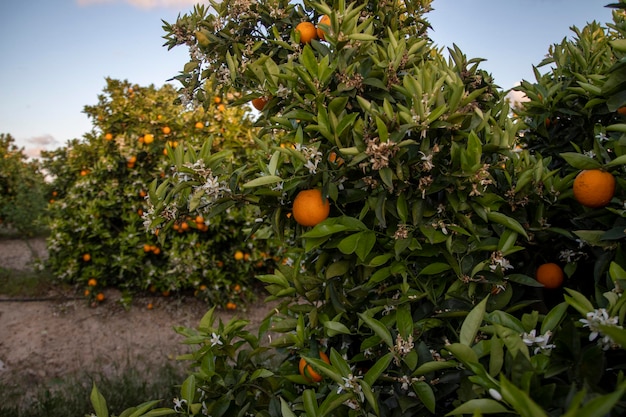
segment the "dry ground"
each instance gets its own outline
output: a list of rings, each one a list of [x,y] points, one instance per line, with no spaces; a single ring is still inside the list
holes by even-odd
[[[45,301],[25,301],[0,295],[0,380],[15,379],[25,379],[34,382],[67,375],[80,371],[101,372],[105,373],[117,370],[129,364],[139,367],[174,361],[176,356],[188,351],[188,347],[180,342],[184,339],[173,330],[174,326],[195,327],[208,309],[207,305],[194,298],[142,298],[134,300],[131,309],[125,310],[118,301],[119,293],[110,289],[106,294],[107,301],[97,307],[90,307],[84,299],[71,298],[72,294],[66,294],[51,292]],[[0,267],[11,269],[21,269],[32,268],[33,253],[23,241],[2,239],[0,243]],[[220,313],[224,322],[235,314],[250,320],[252,327],[258,324],[271,308],[260,302],[248,307],[246,312]],[[36,239],[28,243],[41,258],[46,257],[44,239]],[[150,311],[146,307],[150,301],[155,305]]]

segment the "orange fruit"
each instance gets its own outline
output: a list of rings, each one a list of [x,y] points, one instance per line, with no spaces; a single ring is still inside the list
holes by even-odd
[[[622,106],[617,109],[617,113],[621,115],[626,116],[626,106]]]
[[[219,104],[217,108],[218,110],[218,111],[222,112],[225,111],[225,107],[224,104]]]
[[[315,226],[327,218],[328,218],[330,211],[330,203],[328,199],[324,199],[320,190],[318,189],[311,189],[307,190],[303,190],[298,193],[293,203],[293,216],[297,223],[303,226]]]
[[[145,144],[149,144],[153,142],[154,140],[154,135],[148,133],[143,136],[143,141]]]
[[[331,25],[331,21],[329,16],[327,15],[323,15],[320,19],[318,23],[318,26],[316,30],[317,36],[320,40],[325,40],[325,34],[327,29],[325,28],[320,27],[320,25],[325,25],[329,26]]]
[[[216,263],[216,265],[218,268],[222,268],[224,266],[224,262],[220,260],[219,259]]]
[[[160,248],[155,246],[155,247],[152,248],[152,250],[153,254],[158,255],[161,253],[161,249]]]
[[[94,278],[92,278],[88,280],[88,286],[93,287],[95,287],[97,284],[97,280]]]
[[[238,292],[237,293],[241,291],[241,286],[239,284],[235,284],[235,286],[233,288],[234,292]]]
[[[145,190],[140,190],[139,195],[141,198],[145,198],[147,194]]]
[[[266,105],[268,101],[269,100],[265,97],[260,97],[253,99],[252,102],[253,107],[259,111],[262,111]]]
[[[234,255],[234,259],[239,261],[244,259],[244,253],[242,251],[238,250],[237,250]]]
[[[148,310],[154,309],[153,308],[153,303],[148,303],[147,306],[146,306]]]
[[[228,302],[226,305],[226,309],[229,310],[234,310],[238,307],[237,306],[236,304],[232,302]]]
[[[149,244],[147,243],[143,245],[143,249],[146,253],[151,251],[152,250],[152,246]]]
[[[109,141],[113,139],[113,135],[110,133],[106,133],[105,136],[105,140]]]
[[[539,266],[536,271],[536,279],[539,283],[543,284],[545,288],[553,289],[557,288],[561,286],[564,280],[564,275],[563,271],[560,266],[554,263],[546,263]]]
[[[328,158],[329,162],[336,164],[339,168],[342,164],[343,166],[344,161],[343,158],[339,157],[336,152],[332,151],[329,155]]]
[[[100,302],[104,301],[105,297],[103,293],[98,293],[96,296],[96,300]]]
[[[324,378],[318,373],[308,364],[304,358],[301,358],[299,364],[299,369],[300,375],[304,377],[307,381],[312,382],[319,382]],[[320,351],[319,353],[320,359],[322,359],[325,363],[330,364],[330,361],[328,357],[325,353]]]
[[[606,206],[610,201],[614,195],[615,191],[616,183],[615,179],[611,173],[598,169],[582,170],[574,180],[573,187],[573,191],[575,199],[584,206],[592,208],[598,208]]]
[[[52,196],[56,196],[54,197],[58,196],[58,192],[57,191],[53,191],[52,194]]]
[[[167,126],[164,126],[162,129],[163,133],[166,135],[170,134],[171,132],[171,128]]]
[[[297,25],[295,29],[300,35],[300,42],[303,44],[308,44],[312,40],[317,38],[317,31],[314,24],[310,22],[302,22]]]
[[[186,222],[182,222],[181,225],[181,230],[186,231],[189,229],[189,224]]]
[[[91,293],[89,289],[86,289],[84,292],[84,296],[86,296],[86,297],[90,295],[90,293]]]
[[[217,96],[215,96],[214,99],[214,103],[217,104],[221,103],[221,97]]]
[[[80,173],[81,176],[86,176],[88,173],[88,171],[86,170],[81,170]]]
[[[89,262],[91,259],[91,255],[89,253],[85,253],[82,258],[84,262]]]
[[[127,162],[131,164],[132,164],[136,163],[137,159],[137,157],[136,156],[132,156],[130,157],[129,157]]]
[[[204,219],[201,215],[197,215],[199,216],[196,216],[195,221],[198,225],[203,224],[204,224]]]
[[[195,123],[195,128],[198,129],[202,129],[204,126],[205,125],[201,122],[199,121]]]

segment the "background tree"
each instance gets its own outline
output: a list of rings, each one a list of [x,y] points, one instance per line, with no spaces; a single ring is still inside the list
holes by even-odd
[[[51,234],[48,242],[50,267],[59,278],[82,287],[89,297],[102,297],[101,290],[108,286],[120,288],[127,293],[148,290],[166,295],[173,291],[190,291],[219,305],[232,307],[252,294],[250,285],[253,271],[269,267],[263,255],[264,240],[245,239],[253,220],[253,210],[244,207],[210,214],[200,211],[192,217],[178,217],[169,240],[160,242],[154,234],[148,233],[144,225],[144,218],[149,209],[146,199],[150,183],[156,178],[171,178],[175,181],[185,181],[184,172],[172,172],[169,168],[187,146],[202,146],[217,152],[222,164],[234,164],[254,147],[252,128],[242,109],[228,105],[236,96],[229,94],[211,96],[211,103],[204,109],[175,103],[177,95],[172,85],[142,87],[123,81],[107,79],[107,84],[96,105],[85,107],[85,112],[93,121],[95,128],[80,140],[69,141],[66,146],[44,154],[44,165],[54,178],[52,185],[57,197],[51,208]],[[245,259],[234,259],[238,250],[245,254]],[[255,268],[258,261],[264,262]]]
[[[37,160],[29,159],[25,154],[23,148],[19,148],[15,143],[15,139],[9,134],[0,134],[0,226],[13,229],[20,235],[29,237],[41,233],[45,230],[43,219],[46,205],[46,196],[47,190],[43,173]]]

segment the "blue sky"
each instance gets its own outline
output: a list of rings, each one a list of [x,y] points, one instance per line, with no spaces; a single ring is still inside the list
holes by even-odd
[[[84,106],[96,104],[105,84],[105,77],[126,80],[144,86],[152,84],[159,86],[178,73],[187,61],[187,51],[182,48],[170,50],[163,46],[162,20],[174,22],[177,16],[192,9],[194,0],[5,0],[0,3],[0,56],[0,133],[9,133],[33,156],[39,148],[52,149],[65,144],[69,139],[81,137],[92,128],[82,111]],[[478,57],[488,60],[480,66],[493,75],[497,84],[504,89],[509,89],[522,79],[533,80],[532,67],[542,60],[550,45],[572,35],[571,25],[581,27],[594,20],[604,23],[611,21],[611,10],[604,7],[611,0],[433,0],[434,10],[426,16],[433,27],[430,36],[440,48],[457,44],[469,58]]]

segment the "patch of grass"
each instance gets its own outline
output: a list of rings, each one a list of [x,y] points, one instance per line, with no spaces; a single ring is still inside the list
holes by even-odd
[[[94,383],[105,398],[110,415],[118,415],[126,409],[150,400],[161,400],[160,406],[171,407],[173,398],[180,396],[179,384],[184,380],[185,375],[182,369],[171,364],[141,370],[136,367],[127,366],[112,375],[96,374],[88,374],[51,380],[43,383],[33,383],[26,380],[18,382],[13,381],[0,382],[0,416],[13,417],[61,417],[90,415],[94,411],[90,399],[91,390]]]
[[[12,297],[38,297],[46,295],[55,284],[58,286],[50,272],[46,270],[40,271],[36,271],[24,270],[24,271],[8,269],[0,267],[0,294]]]

